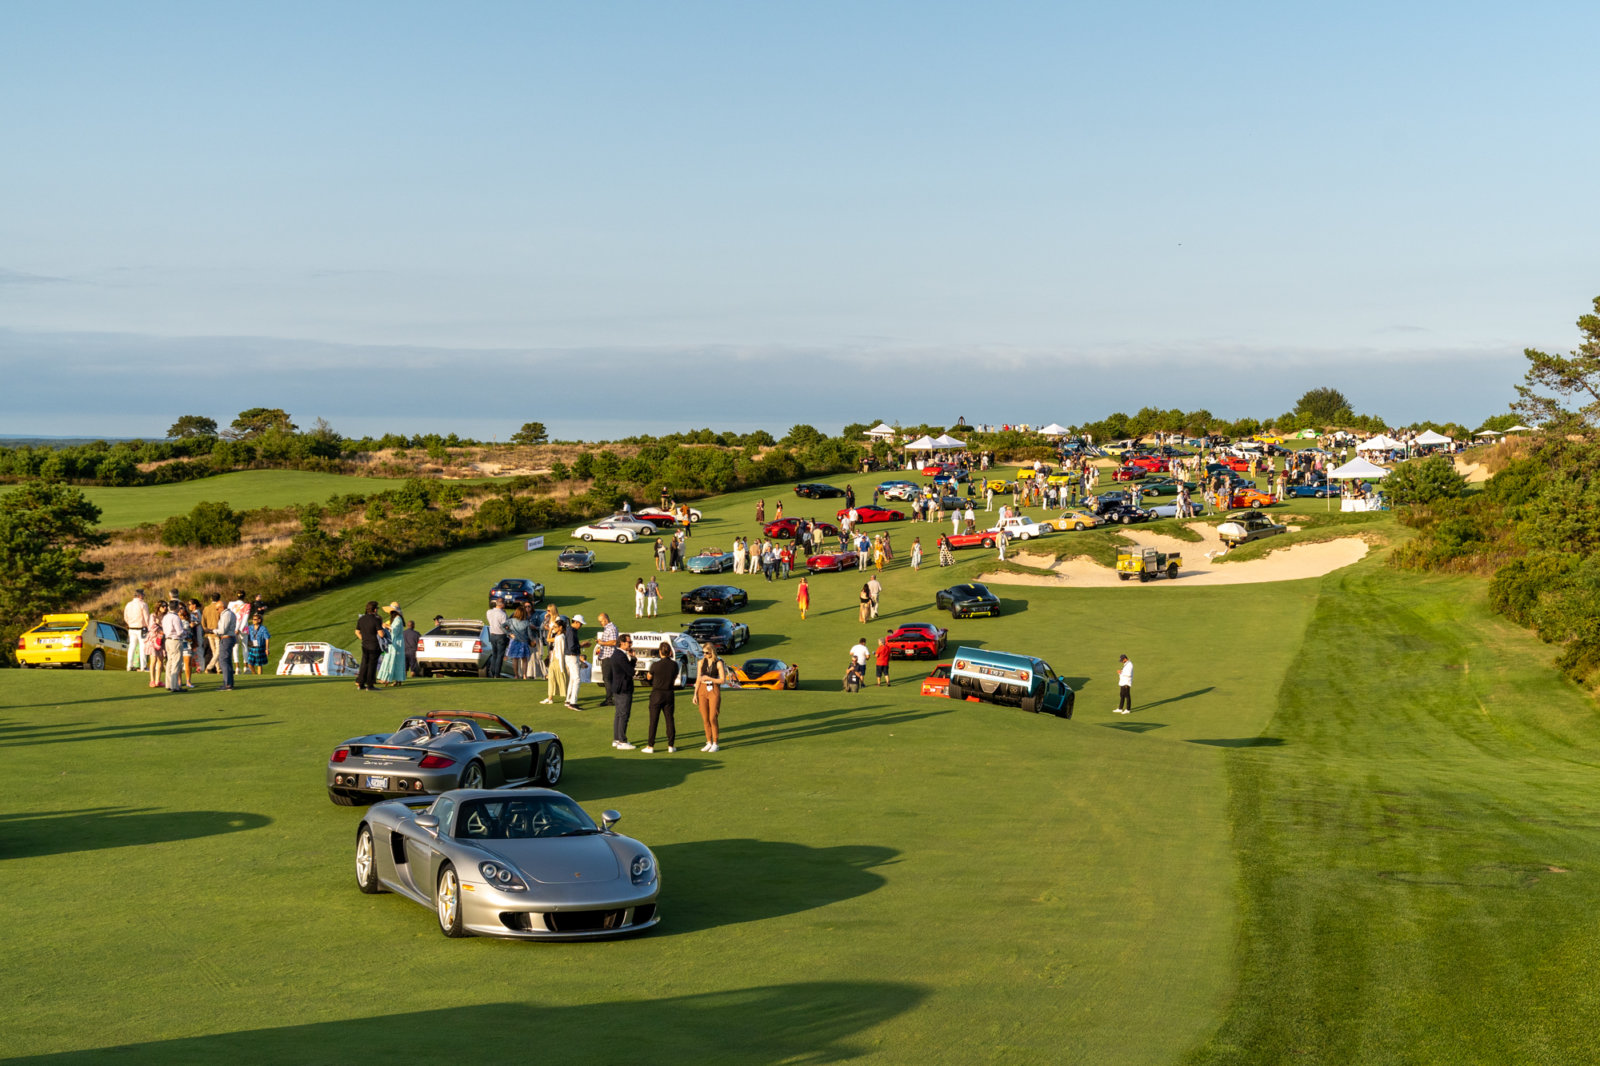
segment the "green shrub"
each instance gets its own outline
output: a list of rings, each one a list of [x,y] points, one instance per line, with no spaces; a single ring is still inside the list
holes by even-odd
[[[225,502],[201,501],[186,515],[173,516],[162,525],[161,542],[168,547],[191,546],[223,547],[237,545],[241,540],[242,518]]]

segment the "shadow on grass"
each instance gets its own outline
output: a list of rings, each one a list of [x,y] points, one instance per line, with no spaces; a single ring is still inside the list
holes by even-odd
[[[1255,737],[1219,739],[1190,739],[1188,743],[1227,748],[1250,748],[1283,746],[1286,742],[1280,737],[1257,736]]]
[[[722,839],[665,845],[654,849],[670,886],[663,898],[663,933],[684,933],[773,918],[814,909],[873,892],[886,882],[876,869],[897,860],[897,850],[872,844],[813,847],[790,842],[747,839]]]
[[[1109,722],[1095,723],[1103,727],[1131,733],[1140,734],[1158,729],[1167,727],[1167,723],[1145,722],[1130,722]]]
[[[0,858],[24,858],[186,840],[259,828],[271,824],[272,818],[259,814],[240,812],[158,810],[153,808],[100,807],[40,813],[12,813],[0,815]]]
[[[946,705],[932,709],[910,710],[900,709],[872,713],[888,706],[883,704],[849,705],[785,718],[764,719],[746,724],[731,725],[724,723],[720,732],[742,747],[820,736],[882,726],[891,726],[950,713],[955,709]],[[907,685],[917,679],[907,679]],[[860,693],[860,698],[871,698]]]
[[[244,715],[221,719],[214,717],[181,719],[150,723],[106,725],[86,725],[78,722],[71,726],[40,723],[5,723],[0,726],[0,748],[16,748],[87,741],[133,739],[174,736],[278,724],[270,721],[244,721],[239,719],[259,719],[262,715]]]
[[[702,1063],[710,1061],[753,1063],[824,1063],[850,1061],[870,1052],[851,1040],[918,1006],[927,994],[915,985],[894,982],[832,981],[771,985],[691,995],[547,1006],[518,1002],[485,1003],[195,1037],[12,1059],[8,1062],[61,1064],[210,1062],[265,1063],[436,1061],[459,1058],[459,1049],[479,1045],[489,1032],[500,1047],[560,1048],[563,1063]],[[523,944],[482,942],[460,947],[535,953],[560,949]]]
[[[1215,686],[1208,687],[1191,691],[1183,694],[1154,701],[1142,703],[1139,708],[1143,710],[1181,701],[1204,695],[1214,691]]]
[[[717,771],[723,768],[721,762],[683,754],[665,755],[664,722],[658,733],[658,755],[633,758],[625,757],[636,753],[615,753],[611,756],[593,756],[567,759],[560,789],[581,803],[644,794],[681,785],[690,775],[704,771]],[[676,716],[678,728],[677,741],[681,750],[690,736],[703,743],[701,724],[691,703],[687,720],[681,706]],[[635,711],[630,723],[630,734],[635,743],[643,745],[648,718]]]

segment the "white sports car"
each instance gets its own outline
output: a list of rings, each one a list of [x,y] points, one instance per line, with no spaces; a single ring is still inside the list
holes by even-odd
[[[572,537],[586,541],[605,540],[620,543],[629,543],[640,536],[653,534],[656,529],[648,523],[630,522],[625,524],[620,520],[609,519],[580,527],[572,533]]]

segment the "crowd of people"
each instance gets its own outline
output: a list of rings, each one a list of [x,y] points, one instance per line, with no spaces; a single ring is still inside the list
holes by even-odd
[[[212,592],[204,606],[198,598],[183,599],[175,588],[166,599],[147,600],[145,589],[139,589],[123,608],[123,620],[129,636],[126,671],[148,673],[150,688],[164,688],[173,693],[192,691],[196,674],[219,673],[223,691],[232,690],[240,672],[259,674],[270,661],[271,635],[265,621],[267,608],[259,596],[249,600],[242,589],[224,603],[221,592]]]

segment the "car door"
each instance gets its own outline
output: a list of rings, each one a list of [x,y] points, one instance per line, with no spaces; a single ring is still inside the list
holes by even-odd
[[[533,775],[533,757],[534,743],[528,739],[519,737],[498,743],[491,749],[484,751],[486,765],[491,754],[498,767],[498,777],[504,784],[528,780]]]
[[[105,653],[107,669],[125,669],[128,655],[128,638],[126,630],[108,623],[96,623],[101,646]]]
[[[440,854],[438,840],[434,833],[416,826],[410,818],[400,820],[394,832],[401,846],[391,848],[391,855],[395,863],[397,881],[427,899],[432,899]],[[432,813],[440,819],[438,834],[447,834],[452,830],[454,801],[442,798],[433,804]]]

